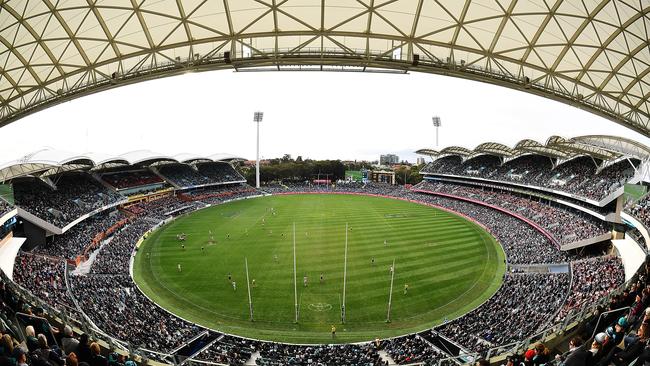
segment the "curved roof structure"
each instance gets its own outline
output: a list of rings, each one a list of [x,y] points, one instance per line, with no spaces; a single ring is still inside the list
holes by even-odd
[[[60,150],[46,148],[26,155],[16,160],[3,163],[0,163],[0,183],[19,177],[31,175],[45,176],[73,170],[85,170],[93,168],[99,169],[109,167],[135,165],[149,165],[167,162],[186,163],[198,161],[213,162],[228,162],[245,159],[228,154],[216,154],[211,157],[204,157],[193,154],[180,154],[174,157],[146,150],[138,150],[115,156],[99,153],[90,152],[81,154]]]
[[[472,155],[472,151],[466,148],[458,146],[450,146],[440,150],[440,156],[449,155],[456,155],[460,156],[464,159],[469,156]]]
[[[558,136],[551,136],[544,144],[528,139],[521,140],[512,149],[500,143],[488,142],[480,144],[473,150],[455,146],[451,146],[443,149],[439,152],[429,149],[421,149],[416,151],[417,154],[430,156],[435,159],[446,156],[453,155],[459,156],[465,161],[475,156],[488,154],[503,158],[505,162],[515,159],[523,155],[534,154],[545,156],[554,159],[558,165],[581,156],[588,156],[603,162],[602,166],[606,166],[625,158],[633,158],[642,161],[650,161],[650,148],[636,141],[621,137],[602,135],[588,135],[568,139]]]
[[[435,158],[441,153],[437,150],[425,148],[424,149],[420,149],[415,152],[416,154],[428,156]]]
[[[498,143],[492,142],[483,143],[478,145],[474,150],[474,155],[487,154],[493,155],[501,157],[505,157],[512,156],[515,151],[505,145]]]
[[[187,164],[195,162],[206,162],[213,161],[208,158],[203,156],[198,155],[189,153],[183,153],[176,155],[172,158],[177,161],[183,163],[187,163]]]
[[[552,0],[284,0],[179,0],[175,1],[95,0],[24,0],[0,2],[0,126],[9,123],[27,114],[76,97],[135,82],[193,71],[256,68],[295,70],[350,70],[369,71],[380,69],[429,72],[488,82],[551,98],[585,109],[650,136],[650,59],[648,15],[650,2],[635,0]]]
[[[238,156],[226,153],[218,153],[211,155],[207,158],[215,162],[229,162],[239,161],[243,161],[247,160],[243,158]]]
[[[143,164],[150,165],[146,163],[151,163],[168,161],[173,162],[178,162],[177,160],[170,156],[148,150],[137,150],[129,152],[120,155],[119,157],[127,161],[131,165]]]

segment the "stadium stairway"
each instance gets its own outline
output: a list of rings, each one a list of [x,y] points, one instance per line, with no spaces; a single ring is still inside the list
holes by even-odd
[[[385,362],[389,365],[397,365],[397,364],[387,352],[379,349],[378,354],[381,360]]]
[[[260,352],[256,350],[246,362],[245,365],[257,365],[257,359],[261,357]]]

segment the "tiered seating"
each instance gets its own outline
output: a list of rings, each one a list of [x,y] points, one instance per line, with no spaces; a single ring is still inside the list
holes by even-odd
[[[238,181],[243,181],[245,180],[230,164],[226,163],[217,163],[203,163],[197,165],[198,171],[203,175],[211,179],[212,182],[219,183],[224,183]]]
[[[557,319],[563,319],[570,311],[579,309],[605,296],[618,287],[624,282],[625,277],[624,268],[620,258],[611,256],[606,256],[577,261],[573,262],[571,267],[573,279],[570,294],[566,302],[557,316]]]
[[[68,259],[73,259],[83,254],[85,249],[92,249],[93,245],[99,243],[96,241],[103,239],[104,234],[111,235],[110,229],[127,218],[118,209],[113,211],[100,213],[81,222],[74,226],[64,234],[53,237],[51,242],[42,247],[36,248],[35,252],[41,253],[47,255],[60,257]]]
[[[63,258],[53,258],[21,252],[14,263],[14,281],[21,286],[48,303],[62,310],[66,307],[73,307],[72,302],[68,296],[64,278],[64,268],[65,264]]]
[[[0,217],[4,216],[6,214],[14,208],[15,207],[2,199],[0,199]]]
[[[160,174],[173,183],[180,187],[184,188],[203,185],[213,183],[218,183],[201,174],[190,166],[185,164],[169,164],[161,166],[158,170]]]
[[[317,345],[311,346],[300,346],[265,342],[259,345],[259,349],[261,358],[257,362],[258,365],[270,366],[311,364],[312,365],[380,365],[381,361],[377,351],[372,344]]]
[[[100,328],[119,339],[127,340],[135,345],[149,349],[167,352],[179,346],[185,341],[198,333],[198,328],[171,315],[150,302],[136,287],[128,274],[106,275],[72,276],[70,279],[73,292],[82,309],[93,321]]]
[[[469,198],[502,208],[527,218],[536,223],[548,231],[562,244],[567,244],[578,241],[597,237],[607,233],[609,229],[608,224],[592,217],[557,205],[553,206],[549,204],[516,195],[507,191],[490,190],[473,187],[441,182],[433,183],[423,181],[413,188]]]
[[[411,364],[423,362],[426,364],[436,364],[440,359],[445,358],[445,355],[433,348],[417,335],[408,335],[410,336],[401,337],[388,340],[382,345],[384,349],[393,360],[398,364]]]
[[[228,336],[224,336],[212,344],[194,357],[195,359],[208,362],[221,363],[232,365],[242,365],[251,358],[252,355],[255,351],[254,347],[258,342],[240,338]]]
[[[435,329],[438,333],[470,350],[483,351],[492,346],[524,338],[548,324],[560,309],[564,311],[581,307],[593,301],[622,283],[620,259],[613,257],[589,259],[589,254],[560,252],[547,238],[523,222],[504,213],[483,206],[444,197],[414,192],[393,186],[370,184],[365,186],[351,185],[339,185],[335,189],[341,192],[380,194],[439,206],[461,213],[485,226],[502,243],[509,264],[560,263],[581,260],[572,264],[574,283],[569,289],[569,274],[545,274],[508,273],[501,288],[491,299],[470,313]],[[71,276],[71,291],[81,307],[99,328],[138,347],[168,352],[192,338],[202,330],[173,316],[154,305],[135,287],[128,273],[129,257],[138,238],[158,221],[168,216],[161,214],[189,204],[194,209],[200,207],[195,200],[235,198],[255,193],[246,185],[235,185],[229,195],[225,187],[169,197],[133,206],[138,211],[128,226],[117,233],[99,251],[87,276]],[[359,364],[376,365],[383,364],[378,351],[383,348],[399,365],[414,362],[435,362],[446,357],[419,336],[399,337],[387,342],[332,346],[298,346],[243,340],[235,337],[223,336],[194,358],[199,360],[240,364],[246,362],[253,353],[260,352],[259,365],[305,364],[310,360],[311,364]],[[37,264],[37,268],[44,268],[44,274],[33,275],[30,266],[35,261],[21,260],[16,262],[16,271],[27,274],[18,281],[46,300],[55,302],[64,297],[55,283],[62,283],[62,273],[56,263],[62,263],[62,259],[55,259],[52,265]],[[594,271],[602,266],[605,270],[597,275],[602,286],[584,286],[593,282]],[[56,245],[51,254],[68,256],[77,249],[65,250]],[[89,225],[87,230],[100,230],[105,224]],[[294,186],[296,192],[304,191],[305,186]],[[564,303],[567,293],[571,301]],[[103,219],[111,221],[107,214]]]
[[[107,173],[101,175],[101,179],[117,189],[126,189],[130,188],[164,184],[164,180],[149,170],[143,169],[144,170],[126,171]]]
[[[562,305],[565,295],[569,288],[569,276],[565,274],[507,274],[504,279],[504,283],[498,292],[484,304],[462,317],[437,328],[437,331],[476,352],[482,352],[494,345],[506,344],[533,334],[551,318]],[[544,294],[542,300],[539,294]]]
[[[137,215],[145,215],[156,221],[161,221],[167,218],[181,214],[181,213],[194,210],[200,204],[181,200],[177,196],[169,195],[168,196],[145,202],[138,203],[130,206],[125,210]]]
[[[647,195],[637,202],[626,208],[626,212],[637,218],[646,228],[650,228],[650,195]]]
[[[483,178],[498,182],[509,182],[557,190],[595,200],[601,200],[609,194],[622,186],[634,176],[635,171],[628,160],[619,161],[596,174],[596,166],[591,158],[578,158],[561,165],[554,170],[551,159],[537,155],[523,155],[502,165],[497,157],[480,156],[461,163],[460,157],[454,156],[449,156],[438,159],[426,165],[420,172],[432,174],[445,174]],[[638,161],[633,159],[634,163],[638,165]]]
[[[106,188],[93,179],[90,175],[83,173],[77,174],[65,174],[51,178],[58,188],[54,190],[43,182],[32,179],[15,182],[13,186],[16,204],[36,216],[59,227],[63,227],[81,216],[101,207],[121,201],[124,197]]]
[[[256,189],[244,183],[239,184],[234,184],[219,186],[209,187],[192,191],[190,192],[183,193],[183,197],[193,201],[199,201],[206,204],[217,204],[235,198],[241,198],[245,197],[256,196],[260,194]]]

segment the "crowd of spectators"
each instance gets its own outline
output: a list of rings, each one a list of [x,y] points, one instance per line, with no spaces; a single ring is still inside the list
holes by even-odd
[[[521,353],[507,355],[507,365],[544,365],[587,366],[606,366],[643,365],[650,361],[650,286],[648,275],[650,264],[647,260],[623,292],[603,292],[598,301],[605,300],[600,304],[593,299],[591,306],[595,309],[584,323],[584,327],[579,327],[575,336],[568,339],[568,351],[564,352],[552,351],[539,341],[535,343]],[[602,275],[601,271],[594,268],[589,270],[594,281],[599,282]]]
[[[91,267],[91,273],[98,274],[129,274],[129,267],[130,255],[133,250],[134,246],[138,239],[144,235],[153,225],[149,220],[139,219],[134,221],[113,236],[113,238],[102,246],[94,260]]]
[[[158,168],[159,173],[167,180],[182,188],[191,187],[215,183],[209,178],[201,174],[197,170],[186,164],[167,164],[169,165],[164,165]]]
[[[4,199],[0,198],[0,217],[2,217],[3,216],[14,208],[14,206],[10,204],[6,201]]]
[[[646,228],[650,228],[650,195],[645,196],[635,203],[633,203],[626,208],[626,212],[637,218]]]
[[[186,164],[170,164],[161,166],[158,170],[161,175],[178,186],[184,188],[213,184],[225,183],[245,180],[229,163],[211,162],[209,163],[202,163],[198,165],[196,169]]]
[[[262,191],[274,194],[298,192],[303,193],[331,193],[331,192],[372,194],[390,196],[395,196],[402,192],[408,191],[401,186],[393,185],[384,183],[368,182],[364,183],[358,182],[338,182],[334,184],[314,184],[310,182],[286,182],[282,183],[270,183],[261,187]]]
[[[561,310],[557,315],[557,319],[563,319],[570,311],[582,309],[586,305],[592,303],[608,294],[613,290],[621,286],[624,282],[625,277],[624,268],[620,258],[613,256],[604,256],[571,262],[572,280],[570,295]]]
[[[42,299],[51,305],[62,310],[65,308],[74,307],[68,295],[64,277],[65,275],[65,266],[64,259],[58,258],[46,257],[42,255],[20,252],[14,263],[13,280],[18,284],[36,296]]]
[[[557,239],[560,243],[565,244],[601,236],[609,231],[608,225],[604,221],[598,220],[588,215],[579,213],[557,205],[553,206],[548,202],[520,196],[514,193],[486,188],[475,187],[443,182],[433,182],[423,181],[413,188],[434,192],[442,193],[480,201],[492,205],[500,207],[531,220],[542,227]]]
[[[449,155],[435,160],[426,164],[425,166],[420,169],[420,173],[428,173],[432,174],[436,173],[445,174],[457,174],[457,170],[462,163],[462,160],[460,156],[453,155]]]
[[[255,349],[259,343],[255,341],[242,338],[224,335],[219,337],[218,339],[195,356],[194,359],[208,362],[228,364],[229,365],[242,365],[246,363],[256,351]]]
[[[70,277],[71,291],[79,305],[100,329],[135,346],[165,352],[175,349],[203,330],[160,309],[139,291],[129,276],[129,261],[136,241],[157,222],[170,216],[184,212],[184,206],[191,210],[202,207],[201,203],[211,203],[260,193],[246,185],[218,187],[166,197],[134,206],[128,225],[117,232],[103,245],[92,263],[89,274]],[[569,274],[550,274],[509,273],[505,275],[503,285],[493,297],[478,308],[460,318],[438,327],[434,331],[472,351],[481,352],[492,346],[525,338],[547,325],[557,313],[586,305],[622,283],[622,265],[617,257],[581,260],[572,264],[573,285],[569,286]],[[382,365],[384,361],[379,356],[379,350],[383,350],[399,364],[418,362],[432,363],[444,357],[421,336],[408,336],[382,342],[350,345],[297,346],[253,341],[223,335],[195,358],[200,360],[241,365],[259,351],[258,365],[346,364]],[[334,191],[385,195],[439,206],[462,214],[484,225],[502,244],[509,264],[563,263],[583,258],[576,253],[562,252],[546,237],[519,219],[487,207],[455,199],[410,191],[403,188],[384,184],[355,184],[335,184],[326,188]],[[21,260],[16,262],[17,282],[48,302],[62,297],[68,301],[63,275],[62,259],[53,260],[40,256],[39,261]],[[270,189],[276,192],[309,192],[324,188],[304,184],[278,185]],[[76,249],[61,249],[62,244],[48,253],[67,258],[81,248],[82,244],[72,244]],[[88,221],[87,231],[101,230],[107,225]],[[114,223],[115,217],[104,216],[104,220]],[[594,275],[602,286],[594,286]],[[571,302],[564,304],[567,294]],[[52,262],[39,263],[40,259]]]
[[[260,191],[244,183],[236,183],[227,185],[213,186],[182,193],[182,197],[188,200],[212,205],[221,203],[234,198],[242,198],[260,195]]]
[[[480,205],[451,198],[421,193],[410,192],[399,195],[402,197],[442,207],[464,215],[480,223],[489,230],[502,246],[509,264],[517,264],[564,263],[577,258],[577,254],[559,250],[557,246],[548,238],[526,223],[505,213]]]
[[[200,174],[209,178],[212,182],[217,183],[222,183],[238,181],[245,181],[245,178],[235,170],[233,166],[227,163],[221,162],[211,162],[205,163],[197,164],[197,168]]]
[[[118,338],[129,342],[140,347],[166,352],[177,347],[199,332],[198,328],[162,310],[155,305],[136,288],[129,275],[130,258],[137,240],[162,219],[170,217],[162,214],[164,212],[172,212],[177,215],[183,212],[173,208],[189,206],[195,209],[194,202],[183,200],[176,196],[170,196],[143,203],[139,206],[142,210],[126,227],[114,234],[111,240],[103,244],[91,266],[89,275],[71,276],[72,291],[82,308],[101,329]],[[154,327],[146,327],[155,323]]]
[[[184,212],[196,209],[196,207],[201,205],[194,202],[181,199],[180,196],[171,194],[147,201],[143,201],[129,206],[125,209],[131,213],[137,215],[144,215],[150,218],[151,221],[158,222],[170,217],[179,215]]]
[[[117,189],[124,189],[143,186],[164,184],[164,181],[161,177],[146,169],[141,170],[127,171],[122,171],[102,174],[101,179]]]
[[[381,346],[393,360],[398,364],[405,364],[424,363],[427,365],[434,365],[441,359],[447,357],[441,352],[429,344],[420,335],[414,334],[402,337],[394,338],[381,342]]]
[[[562,305],[569,288],[570,277],[565,273],[552,274],[526,273],[505,274],[502,286],[493,297],[476,309],[463,316],[437,328],[436,331],[446,337],[454,340],[469,349],[476,352],[482,352],[494,345],[506,344],[533,334],[547,323],[555,314]]]
[[[550,158],[537,155],[526,155],[502,164],[498,157],[483,155],[463,162],[458,156],[449,156],[438,159],[426,165],[420,172],[434,174],[446,174],[482,178],[494,181],[512,182],[558,190],[593,200],[601,200],[609,194],[622,186],[634,176],[635,170],[628,159],[610,165],[598,173],[593,159],[586,157],[578,158],[565,163],[553,169],[553,164]]]
[[[380,359],[377,348],[373,343],[353,344],[315,345],[306,346],[282,344],[267,342],[263,342],[258,344],[258,350],[261,356],[257,360],[257,364],[261,366],[292,365],[365,365],[369,366],[380,365],[384,365],[384,361]]]
[[[102,234],[107,232],[110,228],[116,225],[121,221],[126,219],[126,216],[117,210],[103,212],[95,215],[77,224],[61,235],[52,236],[49,242],[42,246],[35,248],[34,252],[46,255],[60,257],[68,259],[74,259],[78,256],[83,254],[86,249],[92,249],[93,240]]]
[[[91,275],[70,276],[71,289],[79,304],[83,310],[100,329],[117,338],[126,341],[135,346],[162,352],[169,352],[197,334],[200,329],[164,311],[154,304],[139,291],[128,274],[128,269],[126,274],[108,275],[91,274]]]
[[[35,178],[13,183],[14,197],[17,205],[36,216],[59,227],[63,227],[81,216],[101,207],[107,205],[122,201],[124,197],[108,189],[97,182],[89,175],[85,173],[69,173],[49,178],[56,184],[56,190]]]

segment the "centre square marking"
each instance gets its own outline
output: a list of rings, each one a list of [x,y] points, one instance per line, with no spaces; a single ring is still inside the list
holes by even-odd
[[[309,310],[317,312],[323,312],[328,311],[332,309],[332,305],[328,303],[312,303],[308,305]]]

